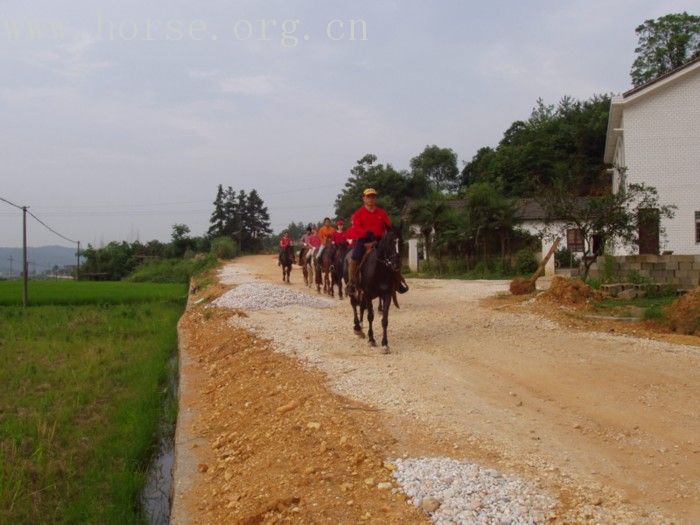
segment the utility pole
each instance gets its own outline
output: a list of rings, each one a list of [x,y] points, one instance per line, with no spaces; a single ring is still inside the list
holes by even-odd
[[[76,276],[76,280],[79,280],[80,274],[80,241],[77,241],[77,257]]]
[[[12,255],[8,258],[9,264],[10,262],[9,273],[9,277],[12,278],[13,274],[13,263],[14,259]]]
[[[22,206],[23,216],[23,306],[26,308],[28,305],[28,273],[27,250],[27,206]]]

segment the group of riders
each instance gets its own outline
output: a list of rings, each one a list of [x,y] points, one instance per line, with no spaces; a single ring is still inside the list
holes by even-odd
[[[337,219],[334,227],[330,218],[326,217],[321,227],[317,228],[313,225],[309,225],[299,240],[299,248],[298,261],[302,266],[306,255],[311,253],[314,262],[320,261],[324,250],[328,247],[333,246],[352,251],[348,259],[347,274],[348,279],[346,293],[351,297],[357,295],[358,283],[358,270],[365,253],[365,246],[369,244],[375,245],[385,234],[391,223],[389,216],[383,208],[377,206],[377,191],[372,188],[367,188],[362,192],[363,206],[354,212],[350,220],[350,227],[346,229],[344,219]],[[282,265],[282,258],[285,251],[295,246],[294,241],[285,230],[280,239],[280,255],[278,264]],[[406,291],[405,281],[399,276],[399,294]]]

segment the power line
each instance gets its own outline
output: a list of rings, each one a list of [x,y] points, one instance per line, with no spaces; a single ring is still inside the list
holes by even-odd
[[[40,219],[34,214],[30,211],[27,211],[28,214],[47,229],[59,237],[69,242],[74,243],[78,243],[79,241],[74,240],[67,237],[58,232],[44,222]]]
[[[18,209],[22,210],[24,208],[4,198],[0,197],[0,201],[2,201]]]

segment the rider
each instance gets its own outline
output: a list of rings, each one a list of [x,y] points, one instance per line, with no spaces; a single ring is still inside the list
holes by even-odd
[[[318,231],[318,236],[320,240],[321,247],[316,256],[319,260],[327,243],[328,239],[332,239],[333,235],[336,231],[331,225],[331,221],[330,218],[326,217],[323,222],[323,224]]]
[[[312,226],[311,234],[307,237],[307,242],[311,249],[315,252],[321,247],[321,242],[317,232],[317,228],[314,226]],[[318,257],[314,252],[314,258]]]
[[[295,245],[293,241],[289,236],[288,232],[284,231],[281,236],[279,242],[280,250],[278,258],[278,266],[281,266],[282,262],[282,255],[287,247]]]
[[[347,293],[350,295],[355,295],[358,282],[358,272],[359,262],[363,256],[365,243],[377,240],[383,236],[387,227],[392,224],[385,210],[376,206],[377,193],[375,189],[371,188],[367,188],[363,192],[362,196],[364,205],[355,212],[352,216],[352,228],[355,241],[348,267],[348,271],[349,281],[347,287]]]
[[[335,245],[347,245],[348,242],[347,233],[344,229],[344,223],[343,219],[336,219],[336,230],[332,236],[332,243]]]
[[[302,266],[304,265],[303,259],[304,251],[309,249],[310,245],[308,241],[312,234],[312,226],[308,225],[306,229],[304,234],[300,237],[300,243],[301,247],[299,253],[299,265]]]

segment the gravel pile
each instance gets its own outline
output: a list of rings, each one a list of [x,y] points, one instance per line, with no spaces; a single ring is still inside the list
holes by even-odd
[[[262,282],[249,282],[240,285],[224,294],[212,303],[216,306],[235,309],[252,310],[268,309],[296,305],[314,308],[324,308],[334,306],[335,302],[326,298],[315,297],[280,286]]]
[[[504,475],[493,469],[487,469],[471,463],[448,458],[439,458],[398,459],[393,462],[396,467],[394,475],[402,489],[411,499],[414,504],[424,509],[436,524],[466,523],[471,524],[531,524],[544,523],[556,505],[556,501],[533,484],[518,478]]]

